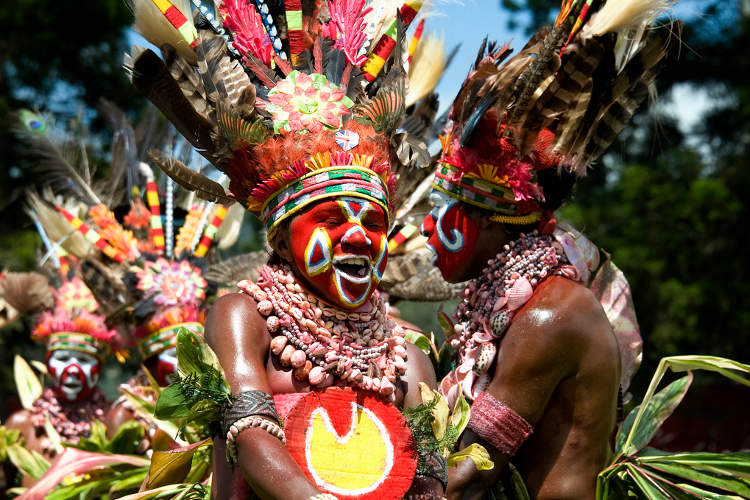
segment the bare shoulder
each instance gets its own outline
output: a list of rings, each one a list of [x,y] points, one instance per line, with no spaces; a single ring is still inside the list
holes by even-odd
[[[248,337],[260,339],[264,337],[264,328],[265,322],[258,312],[255,300],[245,293],[230,293],[219,298],[213,305],[209,311],[206,323],[206,339],[209,345],[215,350],[221,344],[231,340],[238,340],[247,341]]]
[[[30,425],[30,413],[27,409],[22,409],[11,414],[5,422],[5,426],[10,429],[20,430],[24,431],[27,426]]]
[[[551,341],[571,342],[578,343],[601,337],[603,333],[611,334],[611,328],[603,309],[599,302],[590,290],[581,284],[559,276],[555,276],[540,284],[530,301],[521,309],[514,323],[521,323],[526,329],[537,330],[542,328],[545,332],[545,337]]]

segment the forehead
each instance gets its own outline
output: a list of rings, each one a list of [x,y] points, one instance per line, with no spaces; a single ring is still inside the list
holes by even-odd
[[[80,362],[94,363],[98,362],[97,358],[87,353],[82,352],[77,350],[69,349],[58,349],[51,352],[50,357],[51,360],[55,360],[61,358],[73,358]]]
[[[455,204],[458,200],[443,192],[435,189],[430,192],[429,201],[435,206],[440,207]]]
[[[337,212],[341,212],[345,215],[362,217],[366,214],[376,214],[385,216],[385,212],[382,207],[378,204],[363,198],[348,196],[339,196],[337,197],[327,198],[320,201],[311,206],[309,210],[315,212],[327,212],[332,211]]]

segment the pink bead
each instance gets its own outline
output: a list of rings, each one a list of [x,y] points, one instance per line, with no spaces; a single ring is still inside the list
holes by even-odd
[[[281,355],[279,356],[279,360],[283,366],[291,366],[291,358],[293,354],[296,350],[292,345],[286,345],[282,351]]]
[[[273,310],[273,304],[268,300],[262,300],[257,303],[257,309],[260,314],[264,316],[268,316]]]
[[[355,369],[352,369],[349,376],[349,380],[356,383],[360,383],[362,382],[363,376],[362,372],[358,369],[354,368]]]
[[[380,393],[383,395],[389,395],[393,393],[395,388],[393,384],[385,377],[383,377],[380,381]]]
[[[304,365],[300,367],[294,369],[294,375],[298,380],[303,381],[308,378],[309,373],[312,368],[312,364],[310,361],[306,361]]]
[[[325,377],[325,373],[322,367],[318,366],[314,366],[310,371],[308,376],[309,380],[312,385],[319,385],[323,381]]]
[[[307,360],[305,352],[301,350],[295,350],[292,355],[290,359],[291,363],[295,368],[299,368],[303,366]]]
[[[280,355],[285,347],[287,343],[287,336],[281,335],[273,338],[270,344],[270,349],[274,355]]]
[[[269,331],[273,333],[277,331],[279,327],[280,323],[280,321],[278,317],[274,316],[269,316],[266,320],[266,325]]]

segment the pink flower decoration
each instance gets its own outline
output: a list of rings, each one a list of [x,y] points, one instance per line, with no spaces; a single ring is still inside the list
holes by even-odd
[[[185,305],[198,305],[205,297],[205,290],[208,283],[202,278],[200,269],[193,266],[186,260],[175,262],[161,258],[154,261],[150,261],[146,263],[144,268],[137,272],[138,281],[137,288],[143,291],[145,295],[154,299],[155,303],[164,306]]]

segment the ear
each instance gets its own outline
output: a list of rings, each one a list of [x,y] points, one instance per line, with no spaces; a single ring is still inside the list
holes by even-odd
[[[293,255],[291,247],[291,238],[290,240],[291,232],[287,224],[284,224],[278,228],[269,243],[273,250],[284,260],[288,262],[293,262]]]

